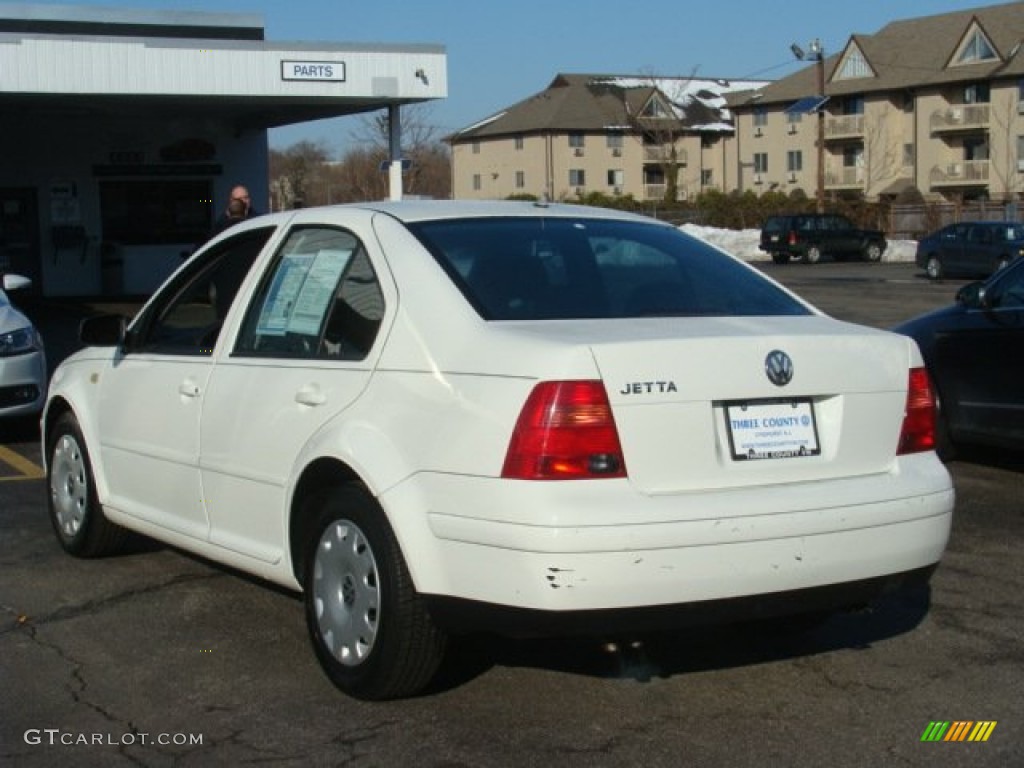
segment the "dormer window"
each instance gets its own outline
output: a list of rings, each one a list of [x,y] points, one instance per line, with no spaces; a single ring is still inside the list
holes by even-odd
[[[968,65],[982,62],[999,60],[994,48],[980,27],[975,25],[969,34],[954,61],[958,65]]]
[[[844,56],[838,67],[832,79],[838,81],[873,77],[876,75],[868,63],[862,51],[855,45],[851,45]]]

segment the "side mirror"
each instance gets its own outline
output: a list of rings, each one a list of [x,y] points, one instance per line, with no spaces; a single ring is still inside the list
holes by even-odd
[[[123,315],[109,314],[104,314],[87,318],[81,321],[79,329],[79,339],[85,346],[120,346],[126,337],[127,320]]]
[[[958,304],[968,308],[982,308],[986,306],[985,297],[985,289],[983,281],[975,281],[967,284],[961,287],[956,294],[956,300]]]
[[[15,274],[3,274],[3,291],[11,291],[23,289],[31,286],[32,282],[29,278]]]

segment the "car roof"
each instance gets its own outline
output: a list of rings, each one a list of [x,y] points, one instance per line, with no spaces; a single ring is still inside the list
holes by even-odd
[[[377,201],[353,203],[317,208],[307,208],[270,215],[270,217],[280,217],[302,212],[307,219],[309,212],[321,210],[327,213],[332,210],[360,210],[384,213],[406,223],[452,219],[510,217],[590,218],[608,220],[631,221],[672,226],[667,222],[662,222],[647,216],[612,209],[570,204],[522,201],[405,200],[399,201]]]

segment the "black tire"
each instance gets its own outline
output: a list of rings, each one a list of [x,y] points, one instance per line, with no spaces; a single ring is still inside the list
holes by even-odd
[[[788,253],[773,252],[771,255],[772,261],[776,264],[788,264],[790,261],[790,257]]]
[[[807,264],[816,264],[822,259],[822,250],[817,246],[810,246],[805,253],[804,260]]]
[[[346,694],[364,700],[386,700],[416,695],[432,680],[444,656],[447,638],[432,620],[422,597],[417,594],[397,541],[382,510],[365,490],[355,485],[339,487],[313,500],[309,510],[313,516],[304,552],[304,597],[307,628],[318,660],[331,681]]]
[[[863,252],[863,257],[866,262],[880,262],[884,250],[879,242],[869,242]]]
[[[108,521],[98,503],[93,472],[87,448],[78,423],[73,414],[68,412],[58,418],[49,436],[47,447],[47,480],[49,517],[59,543],[66,552],[80,558],[92,558],[114,554],[123,548],[127,535],[126,530]]]
[[[942,263],[938,256],[932,255],[928,257],[925,267],[925,271],[928,277],[932,280],[939,280],[944,276],[945,271]]]

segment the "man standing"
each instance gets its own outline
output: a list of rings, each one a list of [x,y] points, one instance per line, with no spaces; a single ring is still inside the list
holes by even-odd
[[[260,215],[252,206],[248,189],[242,185],[237,185],[232,188],[227,207],[215,223],[210,235],[211,238],[241,221]]]

